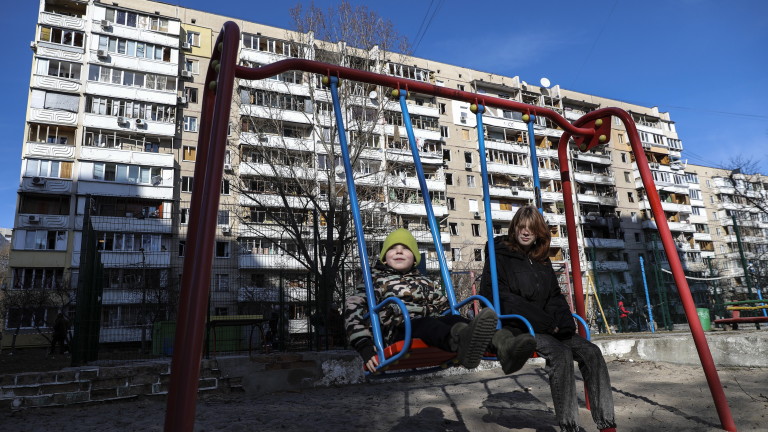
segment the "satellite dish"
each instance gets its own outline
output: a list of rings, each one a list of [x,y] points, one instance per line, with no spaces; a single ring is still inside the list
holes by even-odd
[[[549,79],[545,77],[542,77],[540,81],[541,86],[546,88],[550,87],[551,83]]]
[[[376,99],[378,95],[376,91],[371,91],[369,94],[369,98],[372,99]]]

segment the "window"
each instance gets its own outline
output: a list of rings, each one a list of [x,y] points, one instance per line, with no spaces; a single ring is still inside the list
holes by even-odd
[[[443,152],[443,160],[446,161],[451,161],[451,154],[449,149],[444,149]]]
[[[458,235],[458,224],[453,222],[450,222],[449,225],[450,234],[453,235]]]
[[[192,146],[183,146],[183,160],[186,161],[195,161],[196,159],[196,147]]]
[[[449,128],[446,126],[440,126],[440,136],[443,138],[449,138]]]
[[[464,152],[465,159],[465,163],[468,164],[472,164],[473,162],[473,157],[472,152]]]
[[[81,66],[80,64],[50,59],[41,59],[43,58],[37,60],[37,74],[77,80],[80,80],[81,72]]]
[[[230,255],[230,243],[225,241],[218,241],[216,242],[215,257],[218,258],[228,258]]]
[[[625,182],[631,182],[631,173],[625,170],[624,175]]]
[[[218,211],[217,220],[217,224],[219,225],[223,225],[228,226],[229,224],[229,211],[227,210],[220,210]]]
[[[187,31],[187,41],[191,46],[198,47],[200,46],[200,33],[198,32]]]
[[[21,231],[25,236],[24,239],[24,249],[45,250],[66,250],[67,236],[67,232],[54,230],[50,231],[44,230],[29,230],[25,232]]]
[[[472,234],[472,236],[477,237],[481,236],[480,235],[480,225],[478,224],[471,224]]]
[[[465,90],[465,86],[462,84],[458,84],[457,87],[458,90],[463,91]]]
[[[198,89],[196,88],[189,87],[185,87],[184,91],[188,103],[197,103],[198,101]]]
[[[178,256],[180,257],[184,257],[185,255],[186,241],[179,241],[178,246]]]
[[[181,179],[181,191],[183,192],[187,192],[191,193],[193,188],[193,177],[187,176],[182,176]]]
[[[36,177],[61,178],[72,178],[72,169],[73,163],[69,161],[41,160],[34,159],[26,159],[26,165],[25,176]]]
[[[464,140],[469,140],[469,130],[467,129],[461,129],[461,133],[463,141]]]
[[[445,181],[446,185],[453,185],[453,174],[451,173],[446,173],[445,176]]]
[[[627,154],[623,152],[620,152],[621,162],[626,163],[627,161]]]
[[[194,74],[199,74],[199,60],[190,59],[186,59],[184,65],[184,70],[185,70]]]
[[[473,188],[476,187],[475,180],[475,176],[473,175],[467,175],[467,187]]]
[[[471,212],[475,212],[479,211],[478,202],[478,201],[474,199],[470,199],[468,200],[469,210]]]
[[[459,248],[451,248],[451,251],[452,261],[456,262],[461,261],[461,249]]]
[[[163,181],[162,172],[162,168],[158,167],[144,167],[131,165],[98,162],[93,164],[93,179],[98,180],[125,183],[145,184],[155,186],[162,185]]]
[[[637,223],[637,213],[635,212],[630,212],[630,216],[631,220],[633,223]]]
[[[222,181],[221,194],[224,195],[230,195],[230,181],[226,179],[223,179]]]
[[[126,26],[149,30],[164,32],[168,32],[168,19],[155,16],[146,15],[120,10],[107,8],[105,17],[107,21]]]
[[[193,132],[198,132],[197,119],[196,117],[189,116],[185,116],[183,117],[184,121],[184,131]]]
[[[47,26],[40,26],[40,40],[42,41],[69,46],[80,47],[84,47],[84,34],[83,32]]]
[[[447,209],[450,210],[456,210],[455,202],[455,198],[451,197],[447,198]]]
[[[482,249],[476,248],[474,250],[474,261],[478,262],[483,261],[482,254]]]
[[[446,104],[444,103],[440,103],[439,106],[439,110],[440,114],[446,114]]]
[[[161,45],[112,36],[100,35],[98,41],[98,49],[123,56],[167,62],[171,62],[172,54],[176,51],[170,47]]]
[[[229,274],[214,274],[214,291],[223,292],[228,291],[229,285]]]
[[[640,233],[636,232],[635,234],[634,232],[634,238],[637,243],[641,242],[641,237]]]
[[[627,192],[627,198],[629,202],[635,202],[634,195],[632,192]]]
[[[190,209],[188,208],[181,208],[180,211],[180,223],[183,224],[188,224],[189,222],[190,213]]]

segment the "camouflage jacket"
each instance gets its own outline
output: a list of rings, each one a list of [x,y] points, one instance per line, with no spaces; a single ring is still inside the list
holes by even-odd
[[[376,266],[371,270],[376,305],[388,297],[397,297],[405,303],[411,318],[430,316],[439,316],[448,309],[448,299],[443,295],[440,285],[428,277],[423,275],[414,269],[406,273],[401,273],[377,261]],[[344,316],[346,331],[351,345],[356,348],[366,338],[371,339],[370,320],[362,318],[368,313],[364,283],[357,286],[357,294],[347,298]],[[379,314],[384,344],[388,345],[394,342],[395,329],[404,321],[401,309],[395,303],[389,303]]]

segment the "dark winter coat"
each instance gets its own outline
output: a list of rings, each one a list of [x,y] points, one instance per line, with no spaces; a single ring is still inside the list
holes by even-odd
[[[494,239],[501,314],[518,314],[529,320],[535,332],[552,334],[555,328],[560,328],[555,336],[559,338],[568,338],[575,333],[576,327],[568,304],[560,289],[555,273],[549,260],[544,263],[538,262],[509,249],[503,241],[507,236],[499,236]],[[486,260],[482,277],[480,294],[493,301],[492,288],[489,262]],[[525,325],[518,319],[504,320],[504,325],[526,331]]]

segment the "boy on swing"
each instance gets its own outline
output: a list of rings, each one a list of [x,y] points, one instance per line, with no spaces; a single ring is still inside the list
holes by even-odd
[[[439,284],[415,269],[421,259],[416,240],[407,229],[401,228],[389,234],[383,244],[379,259],[371,270],[376,303],[393,296],[402,300],[408,309],[411,320],[412,338],[419,338],[429,345],[450,352],[457,352],[457,362],[469,369],[476,368],[491,342],[497,347],[497,354],[505,373],[511,373],[520,369],[531,355],[536,345],[523,340],[530,335],[513,336],[510,332],[496,332],[497,314],[490,308],[485,308],[472,320],[453,314],[442,315],[449,309],[447,298],[441,293]],[[346,329],[350,344],[361,356],[367,370],[374,373],[379,364],[368,320],[363,318],[368,311],[364,284],[358,287],[358,294],[347,299],[344,316]],[[384,344],[388,345],[405,337],[404,320],[401,309],[391,303],[379,313]]]

